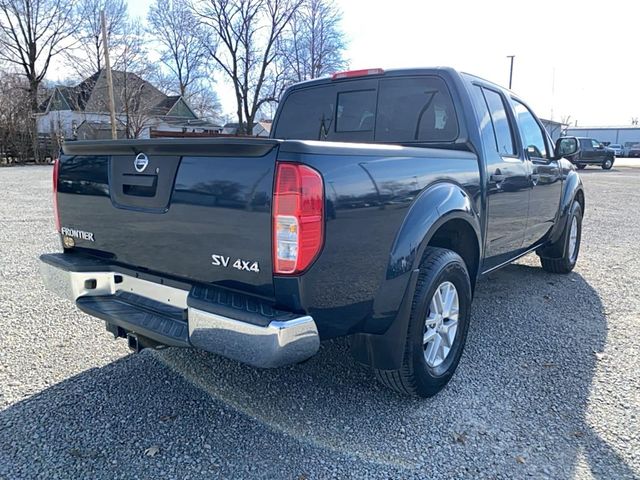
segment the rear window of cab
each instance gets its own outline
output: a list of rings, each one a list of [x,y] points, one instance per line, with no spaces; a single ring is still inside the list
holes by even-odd
[[[274,138],[289,139],[397,143],[446,143],[455,141],[459,135],[458,121],[450,93],[444,81],[437,76],[420,76],[383,79],[364,79],[355,81],[339,82],[292,91],[284,100],[274,134]]]

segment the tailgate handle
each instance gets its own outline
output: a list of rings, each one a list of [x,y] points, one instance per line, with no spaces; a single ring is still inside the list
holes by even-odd
[[[147,175],[123,174],[122,189],[123,194],[125,195],[141,197],[153,197],[156,195],[157,185],[157,175]]]
[[[127,174],[123,174],[123,185],[133,186],[152,187],[156,183],[157,177],[156,175],[145,175]]]

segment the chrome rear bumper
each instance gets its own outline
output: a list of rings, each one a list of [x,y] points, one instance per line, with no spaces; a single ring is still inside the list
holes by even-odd
[[[107,302],[112,298],[116,301],[122,293],[130,294],[168,306],[185,311],[188,333],[185,344],[261,368],[272,368],[300,362],[314,355],[319,349],[319,334],[313,318],[309,316],[289,317],[284,320],[275,318],[265,326],[239,320],[188,306],[189,291],[153,282],[115,271],[104,271],[104,264],[98,265],[95,271],[87,271],[86,261],[81,271],[70,271],[68,259],[63,262],[56,261],[65,255],[43,255],[40,260],[40,270],[46,288],[59,296],[75,302],[82,297],[99,297]],[[159,322],[148,322],[143,326],[134,324],[126,314],[126,309],[110,309],[121,313],[100,315],[108,322],[132,332],[143,334]],[[151,331],[153,338],[162,342],[163,331]],[[168,336],[166,344],[170,345],[181,344]]]

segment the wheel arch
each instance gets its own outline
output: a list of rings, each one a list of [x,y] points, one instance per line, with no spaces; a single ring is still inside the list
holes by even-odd
[[[454,217],[449,219],[438,228],[430,237],[426,246],[438,247],[454,251],[463,259],[467,268],[469,274],[472,290],[474,290],[480,264],[480,244],[478,234],[466,219],[458,217]]]
[[[563,190],[559,208],[555,224],[549,237],[548,243],[555,243],[561,237],[566,225],[570,210],[574,200],[578,201],[584,217],[586,207],[584,190],[581,178],[576,171],[570,170],[567,174],[563,183]]]
[[[471,263],[467,265],[470,273],[478,271],[478,265],[474,266],[474,262],[479,262],[481,251],[481,231],[479,218],[470,195],[464,188],[457,184],[446,182],[440,182],[424,190],[407,213],[390,252],[387,274],[388,279],[418,268],[427,246],[437,246],[454,250]],[[447,238],[447,234],[456,234],[462,240],[472,241],[473,246],[471,251],[456,245],[460,243]]]

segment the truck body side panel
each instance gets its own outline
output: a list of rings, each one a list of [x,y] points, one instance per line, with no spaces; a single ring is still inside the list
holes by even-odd
[[[467,202],[478,208],[480,198],[478,160],[476,156],[468,152],[394,146],[375,146],[360,144],[331,144],[319,142],[285,142],[281,148],[278,159],[308,164],[323,173],[326,198],[326,235],[322,254],[304,276],[295,279],[279,277],[275,278],[276,300],[284,304],[294,302],[295,293],[299,292],[300,307],[316,320],[322,338],[344,335],[364,329],[384,330],[397,315],[415,260],[415,256],[423,238],[398,238],[408,214],[425,189],[440,182],[451,182],[466,194]],[[421,214],[411,216],[409,220],[419,230],[430,222],[439,205],[420,203]],[[401,245],[393,256],[394,245]],[[406,232],[414,227],[407,226]]]

